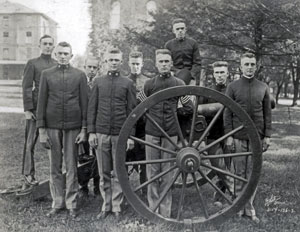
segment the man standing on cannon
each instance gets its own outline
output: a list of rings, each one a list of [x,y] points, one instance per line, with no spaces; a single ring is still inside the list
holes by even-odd
[[[269,88],[266,84],[256,79],[255,74],[257,67],[256,58],[253,53],[246,53],[241,56],[241,69],[242,75],[240,79],[229,84],[226,91],[226,95],[231,98],[241,106],[248,114],[256,126],[256,128],[261,139],[264,151],[269,147],[271,132],[271,106]],[[251,151],[251,148],[247,134],[245,129],[235,133],[233,137],[228,137],[226,141],[226,146],[231,150],[235,150],[236,153]],[[244,177],[249,176],[250,169],[247,164],[251,156],[232,157],[232,160],[236,175]],[[224,114],[224,123],[225,133],[229,132],[241,125],[240,119],[227,108],[226,107]],[[254,221],[258,223],[259,219],[256,214],[253,204],[256,193],[256,189],[249,201],[245,205],[244,209],[239,212],[239,216],[244,215],[250,217]],[[241,194],[245,184],[241,181],[235,179],[235,194],[237,195]]]
[[[25,136],[25,141],[24,145],[23,156],[22,173],[24,178],[23,191],[30,188],[30,186],[36,185],[39,183],[35,178],[34,151],[36,142],[39,134],[36,125],[36,112],[38,99],[40,78],[43,70],[50,68],[56,65],[56,61],[51,57],[52,52],[54,48],[54,40],[50,35],[45,35],[40,38],[39,45],[41,50],[41,54],[39,57],[29,60],[26,65],[24,71],[22,83],[23,95],[23,103],[25,114],[26,121]]]
[[[145,127],[146,135],[146,141],[153,144],[167,149],[172,151],[176,150],[174,144],[177,144],[178,134],[174,116],[173,115],[172,110],[177,111],[178,98],[167,99],[168,103],[167,105],[165,101],[158,104],[149,109],[149,114],[168,135],[169,139],[165,137],[161,131],[149,120],[147,118]],[[177,78],[171,73],[172,61],[171,52],[166,49],[158,49],[156,52],[156,64],[159,74],[146,82],[144,88],[144,90],[139,93],[139,100],[143,101],[148,97],[161,90],[172,87],[185,85],[183,81]],[[172,177],[173,172],[169,172],[164,176],[148,185],[147,196],[150,208],[152,209],[163,193]],[[156,211],[165,217],[171,217],[172,197],[172,192],[169,190]],[[158,175],[162,172],[167,170],[171,167],[171,163],[164,163],[160,164],[152,164],[147,166],[147,178],[148,180]],[[171,154],[161,151],[149,146],[146,146],[146,160],[166,159],[171,158]],[[180,101],[189,114],[193,112],[193,106],[188,96],[180,97]]]
[[[196,80],[196,84],[198,84],[197,81],[200,80],[201,62],[200,54],[197,42],[194,39],[186,37],[186,32],[187,28],[184,19],[178,18],[173,21],[172,26],[172,30],[175,35],[175,38],[170,40],[165,44],[165,48],[171,51],[173,63],[172,71],[174,72],[175,76],[181,79],[188,85],[192,79]]]
[[[122,53],[118,48],[114,47],[109,49],[106,55],[106,59],[108,71],[106,75],[96,78],[92,90],[88,107],[88,122],[89,142],[92,147],[96,149],[97,160],[100,179],[100,190],[103,200],[101,211],[97,216],[98,219],[105,219],[111,212],[116,218],[120,218],[121,206],[123,198],[122,190],[118,179],[116,175],[115,158],[116,160],[116,149],[120,131],[122,126],[129,115],[136,105],[136,90],[133,81],[126,77],[121,75],[120,70],[122,62]],[[132,147],[134,143],[130,138],[128,141],[128,147]]]
[[[133,81],[136,88],[136,94],[138,95],[140,91],[142,91],[145,83],[149,78],[142,74],[143,60],[143,53],[135,51],[134,51],[129,54],[129,64],[131,74],[127,77]],[[126,156],[127,154],[127,161],[132,161],[145,160],[145,146],[139,143],[135,142],[134,145],[133,149],[128,150]],[[137,122],[135,134],[136,137],[141,139],[145,139],[145,120],[142,118]],[[146,180],[146,165],[140,165],[140,167],[135,167],[136,169],[139,173],[140,178],[140,182],[141,184],[145,182]]]
[[[60,212],[64,207],[68,208],[70,217],[77,217],[77,211],[78,183],[77,170],[78,144],[86,140],[87,112],[87,105],[88,101],[87,94],[87,82],[85,73],[78,69],[72,67],[69,63],[72,57],[72,49],[70,44],[66,42],[60,42],[56,48],[56,54],[58,65],[49,69],[43,71],[41,78],[40,87],[39,98],[37,110],[37,125],[40,135],[40,141],[45,147],[49,149],[50,165],[50,190],[52,198],[52,210],[46,215],[50,217]],[[63,159],[66,167],[66,178],[64,179],[62,169]]]

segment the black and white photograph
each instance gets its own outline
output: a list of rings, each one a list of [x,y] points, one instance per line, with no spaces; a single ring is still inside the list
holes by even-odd
[[[0,0],[0,232],[222,232],[300,232],[300,0],[42,0]]]

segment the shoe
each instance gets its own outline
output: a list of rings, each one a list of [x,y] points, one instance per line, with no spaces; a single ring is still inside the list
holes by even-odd
[[[52,208],[46,215],[47,217],[51,217],[57,214],[62,210],[58,208]]]
[[[254,215],[253,215],[249,217],[251,218],[251,220],[257,224],[260,222],[260,219]]]
[[[95,188],[94,191],[94,195],[96,196],[100,196],[100,192],[99,188]]]
[[[30,175],[24,175],[24,179],[27,184],[34,186],[38,185],[40,183],[36,180],[35,180],[34,176]]]
[[[118,218],[119,220],[121,216],[120,212],[113,212],[113,214],[114,218],[118,220]]]
[[[223,204],[221,201],[216,201],[212,204],[215,204],[213,205],[219,208],[222,208]]]
[[[69,209],[69,216],[73,217],[71,218],[76,218],[77,216],[77,210],[75,209]]]
[[[78,193],[79,197],[80,198],[84,198],[85,199],[89,198],[89,192],[88,188],[86,188],[82,187],[79,191]]]
[[[109,212],[107,211],[103,211],[101,212],[97,215],[97,219],[103,220],[104,219],[109,215]]]

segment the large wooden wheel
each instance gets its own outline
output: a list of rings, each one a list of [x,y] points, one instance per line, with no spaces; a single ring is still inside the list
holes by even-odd
[[[166,223],[172,226],[183,227],[186,225],[200,225],[210,223],[219,223],[235,215],[243,207],[255,190],[259,179],[262,163],[262,151],[260,138],[251,119],[241,107],[229,98],[218,92],[207,88],[195,86],[183,86],[165,89],[153,95],[137,106],[127,119],[121,130],[117,147],[116,170],[123,192],[131,206],[141,215],[151,221],[157,223]],[[151,116],[147,113],[149,109],[158,103],[171,98],[178,98],[185,95],[194,96],[194,104],[191,133],[189,137],[189,141],[184,141],[178,121],[176,112],[173,113],[178,131],[179,144],[173,143],[174,151],[163,148],[147,142],[130,135],[138,119],[144,117],[151,121]],[[212,155],[207,155],[207,151],[216,144],[223,141],[228,137],[233,135],[243,129],[247,133],[252,150],[251,152],[235,153]],[[199,139],[194,140],[193,129],[195,126],[199,97],[204,97],[213,99],[222,105]],[[199,146],[206,136],[218,118],[222,116],[225,107],[227,108],[239,118],[242,123],[241,126],[222,136],[215,141],[204,146]],[[128,138],[130,138],[137,142],[168,153],[172,155],[172,158],[166,159],[150,160],[126,162],[126,146]],[[146,165],[161,164],[169,162],[171,167],[141,184],[133,177],[128,177],[126,168],[131,165]],[[141,194],[141,190],[159,179],[168,173],[172,173],[172,177],[153,208],[148,207],[147,196]],[[235,173],[234,168],[222,169],[213,166],[210,161],[214,158],[222,159],[227,158],[235,159],[242,157],[248,157],[247,167],[249,176],[241,176]],[[223,193],[216,183],[218,178],[217,177],[211,178],[206,175],[212,171],[218,175],[222,175],[236,182],[241,182],[243,187],[241,192],[237,195],[232,195],[227,192]],[[172,211],[171,217],[164,217],[157,212],[162,201],[170,190],[173,196]],[[217,192],[222,196],[224,203],[222,207],[214,206],[214,194]],[[154,120],[153,124],[165,134],[165,138],[172,140]],[[182,184],[180,188],[173,188],[178,178],[181,178]],[[207,183],[203,185],[199,184],[197,177],[200,177]],[[187,186],[188,180],[193,182],[193,186]]]

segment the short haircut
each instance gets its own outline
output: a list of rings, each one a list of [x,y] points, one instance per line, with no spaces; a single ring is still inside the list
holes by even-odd
[[[69,47],[72,54],[72,46],[68,43],[64,41],[60,42],[57,44],[57,48],[58,46],[65,47]]]
[[[142,58],[143,60],[143,53],[138,51],[132,51],[131,53],[130,51],[129,58]]]
[[[250,52],[245,52],[247,53],[243,53],[240,58],[241,61],[243,58],[255,58],[256,60],[256,58],[255,54]]]
[[[85,66],[88,60],[91,60],[96,61],[98,66],[99,66],[99,59],[97,57],[93,56],[88,56],[87,58],[86,56],[85,62]]]
[[[220,67],[227,67],[228,69],[228,62],[224,61],[217,61],[213,63],[212,66],[213,68]]]
[[[172,25],[176,24],[177,23],[184,23],[186,26],[186,23],[184,19],[182,18],[177,18],[172,21]]]
[[[172,56],[172,54],[170,50],[166,49],[158,49],[155,51],[155,55],[158,56],[159,54],[168,55]]]
[[[113,47],[109,47],[107,50],[107,54],[121,54],[122,56],[122,53],[120,49],[116,46],[111,46]]]
[[[51,38],[53,41],[54,43],[54,38],[47,34],[46,34],[42,36],[39,41],[40,43],[43,39],[47,38]]]

